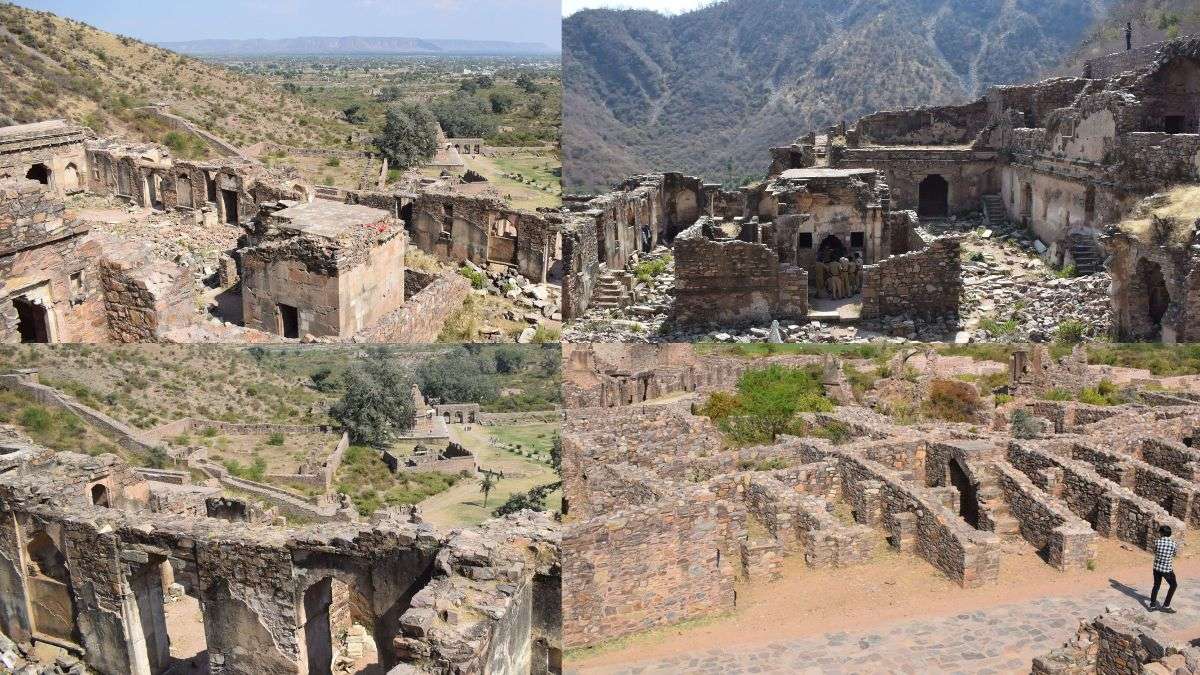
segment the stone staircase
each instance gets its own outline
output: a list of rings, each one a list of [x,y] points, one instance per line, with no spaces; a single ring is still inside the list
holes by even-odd
[[[978,487],[977,496],[981,504],[981,512],[986,511],[988,517],[994,524],[993,532],[1000,537],[1003,542],[1013,542],[1022,540],[1018,521],[1011,515],[1008,504],[1001,489],[989,472],[985,471],[984,476]]]
[[[1093,239],[1081,234],[1073,234],[1068,236],[1067,245],[1079,275],[1090,275],[1104,270],[1103,261],[1105,257],[1103,252]]]
[[[1001,196],[992,194],[982,196],[983,214],[986,227],[993,228],[1006,224],[1008,221],[1007,213]]]
[[[618,309],[632,304],[633,299],[626,279],[628,272],[607,270],[597,279],[589,305],[589,309],[609,310]]]

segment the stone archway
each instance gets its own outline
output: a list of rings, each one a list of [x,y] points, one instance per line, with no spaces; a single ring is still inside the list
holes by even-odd
[[[818,248],[817,255],[818,262],[827,262],[839,259],[848,255],[845,243],[836,235],[831,234],[826,236],[821,242]]]
[[[81,187],[81,182],[78,167],[73,163],[68,163],[62,173],[62,189],[66,192],[73,192],[78,191]]]
[[[940,174],[930,174],[919,185],[918,212],[919,217],[941,218],[949,216],[949,184]]]
[[[26,174],[26,178],[40,183],[44,185],[49,185],[51,172],[47,166],[43,163],[37,163],[32,165]]]

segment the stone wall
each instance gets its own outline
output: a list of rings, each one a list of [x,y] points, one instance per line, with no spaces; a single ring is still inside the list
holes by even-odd
[[[410,298],[402,307],[380,319],[377,323],[355,334],[355,339],[360,342],[427,343],[436,341],[447,319],[461,308],[466,298],[471,292],[471,285],[463,276],[456,273],[448,273],[429,285],[423,290]]]
[[[14,374],[0,375],[0,388],[19,392],[32,398],[41,404],[76,414],[100,433],[117,443],[121,447],[137,453],[146,453],[156,446],[154,439],[146,437],[140,432],[125,424],[99,411],[84,405],[50,387],[37,383],[35,374]]]
[[[141,342],[156,341],[162,332],[193,322],[196,316],[195,288],[190,273],[177,265],[154,257],[143,246],[108,246],[100,263],[100,273],[110,337],[114,342]]]
[[[875,265],[863,267],[862,318],[879,318],[889,316],[909,316],[931,318],[957,314],[962,290],[960,258],[960,240],[952,238],[934,240],[926,249],[888,258]]]
[[[736,325],[769,323],[774,319],[804,320],[808,310],[808,271],[793,265],[781,265],[778,254],[765,244],[738,240],[714,240],[705,234],[703,223],[698,223],[676,237],[674,248],[676,274],[674,320],[681,325]]]
[[[863,145],[916,145],[921,146],[962,145],[971,143],[989,122],[987,101],[981,100],[965,105],[920,108],[898,111],[880,112],[861,118],[852,132]]]
[[[1107,610],[1095,619],[1083,621],[1077,633],[1063,646],[1033,660],[1031,674],[1036,675],[1135,675],[1141,673],[1200,673],[1200,649],[1172,641],[1169,628],[1160,627],[1157,621],[1140,609]]]
[[[580,647],[729,609],[734,605],[734,580],[738,572],[736,558],[722,553],[726,542],[719,524],[728,505],[718,501],[693,498],[686,501],[668,501],[630,508],[566,526],[563,535],[563,643],[566,648]]]
[[[1006,462],[1000,461],[992,464],[991,468],[1003,493],[1009,512],[1019,523],[1021,536],[1038,550],[1047,563],[1061,570],[1086,569],[1096,556],[1095,541],[1096,534],[1089,524],[1039,490],[1022,474]]]

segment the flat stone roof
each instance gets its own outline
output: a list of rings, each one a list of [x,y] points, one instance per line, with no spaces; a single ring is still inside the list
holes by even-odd
[[[313,201],[286,208],[271,214],[276,224],[281,228],[333,239],[337,239],[359,227],[380,222],[389,218],[391,214],[385,210],[358,205],[351,205],[333,201],[318,199]]]
[[[829,178],[846,178],[877,173],[877,169],[861,168],[840,169],[823,167],[787,169],[780,176],[784,179],[806,179]]]
[[[62,119],[53,119],[44,121],[0,127],[0,138],[12,136],[23,136],[29,134],[68,131],[74,131],[74,127]]]

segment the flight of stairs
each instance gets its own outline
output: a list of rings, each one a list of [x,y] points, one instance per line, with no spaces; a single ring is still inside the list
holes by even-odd
[[[1009,507],[1001,489],[990,473],[985,471],[984,476],[977,489],[977,496],[981,504],[982,509],[986,509],[988,516],[994,524],[993,532],[1005,542],[1022,541],[1019,527],[1019,523],[1010,513]]]
[[[1103,250],[1099,248],[1093,239],[1084,235],[1072,234],[1067,238],[1067,244],[1078,273],[1083,276],[1103,271],[1103,265],[1104,255]]]
[[[1008,222],[1006,210],[1001,195],[984,195],[982,198],[984,219],[986,227],[993,228],[1002,225]]]
[[[632,303],[632,297],[625,279],[629,273],[607,270],[600,275],[595,285],[589,307],[594,309],[607,310],[618,309]]]

